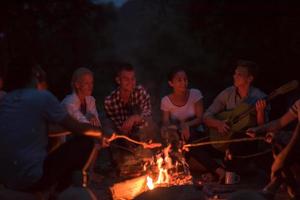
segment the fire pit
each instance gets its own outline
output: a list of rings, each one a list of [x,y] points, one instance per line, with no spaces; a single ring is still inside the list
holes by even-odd
[[[178,186],[162,187],[161,187],[154,190],[149,190],[139,195],[135,198],[133,199],[138,200],[152,200],[156,199],[173,200],[183,200],[181,199],[188,200],[201,200],[205,199],[203,194],[201,190],[196,189],[193,185],[182,185]]]
[[[152,190],[156,190],[160,188],[169,188],[175,186],[179,186],[186,185],[184,186],[192,185],[192,177],[190,174],[189,168],[182,153],[178,150],[171,149],[171,144],[169,146],[158,152],[149,160],[145,162],[142,171],[142,175],[138,177],[134,178],[118,183],[114,184],[110,189],[114,200],[121,199],[133,199],[139,195],[145,192]],[[150,194],[155,193],[155,191]]]

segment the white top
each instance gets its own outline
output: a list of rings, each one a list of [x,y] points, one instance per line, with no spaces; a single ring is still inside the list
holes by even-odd
[[[188,119],[196,116],[195,107],[195,103],[203,98],[203,96],[201,92],[197,89],[190,89],[189,92],[189,96],[187,101],[185,105],[182,106],[178,106],[173,104],[168,96],[164,96],[161,101],[161,110],[166,112],[170,112],[171,120],[175,120],[184,121]]]
[[[68,113],[74,118],[80,122],[85,123],[90,123],[87,117],[88,116],[91,114],[97,118],[99,121],[98,113],[96,108],[95,99],[94,97],[90,96],[85,97],[86,103],[86,113],[85,115],[81,112],[80,107],[81,103],[76,93],[72,93],[72,94],[66,96],[63,100],[61,104],[65,107]]]

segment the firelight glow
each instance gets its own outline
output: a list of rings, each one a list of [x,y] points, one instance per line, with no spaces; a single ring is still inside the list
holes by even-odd
[[[150,190],[153,190],[154,188],[154,186],[153,181],[151,177],[147,176],[147,185]]]

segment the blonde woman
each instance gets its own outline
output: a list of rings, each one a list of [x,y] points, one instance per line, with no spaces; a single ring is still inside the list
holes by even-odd
[[[69,114],[74,118],[80,122],[84,123],[88,123],[96,127],[100,127],[100,121],[98,115],[95,102],[95,98],[92,96],[93,88],[94,77],[92,71],[86,68],[79,68],[74,71],[72,78],[71,84],[73,89],[73,93],[67,96],[63,99],[62,104],[66,109]]]

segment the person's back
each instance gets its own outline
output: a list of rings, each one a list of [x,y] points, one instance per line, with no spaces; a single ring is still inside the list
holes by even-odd
[[[13,190],[20,190],[24,192],[34,192],[38,191],[43,192],[48,190],[54,186],[55,190],[59,192],[63,190],[71,184],[70,177],[74,171],[79,171],[85,174],[90,164],[90,158],[93,152],[94,146],[94,139],[91,137],[102,138],[102,132],[88,124],[79,123],[67,114],[65,110],[55,97],[49,92],[45,90],[41,91],[36,89],[36,77],[33,72],[33,68],[36,64],[28,57],[19,57],[12,60],[7,69],[6,80],[7,89],[8,93],[0,104],[0,183],[6,187]],[[51,122],[60,125],[78,136],[67,142],[48,154],[47,151],[48,138],[47,129]]]
[[[40,91],[30,88],[21,89],[15,90],[7,94],[0,106],[0,147],[1,151],[0,160],[1,163],[6,163],[6,165],[0,165],[0,181],[13,188],[25,187],[38,180],[42,174],[43,163],[47,153],[46,148],[48,142],[48,138],[46,130],[46,122],[57,122],[62,120],[66,115],[56,98],[49,92],[45,91]]]

